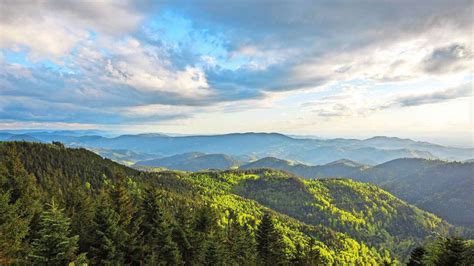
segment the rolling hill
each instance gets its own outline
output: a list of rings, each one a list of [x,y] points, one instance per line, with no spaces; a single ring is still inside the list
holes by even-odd
[[[429,211],[456,225],[474,228],[474,195],[472,191],[474,187],[474,162],[452,162],[411,158],[397,159],[371,167],[362,165],[348,161],[337,161],[329,164],[318,166],[311,166],[300,164],[295,164],[288,161],[272,158],[265,158],[242,166],[241,169],[264,168],[270,168],[282,170],[307,178],[318,178],[339,177],[350,178],[354,180],[371,183],[377,185],[398,197],[425,210]]]
[[[474,162],[450,162],[435,160],[411,159],[398,159],[352,174],[352,177],[356,180],[373,183],[385,189],[398,197],[407,201],[423,209],[434,213],[439,216],[444,218],[454,224],[474,228],[474,193],[472,193],[474,186]]]
[[[225,227],[230,216],[252,231],[263,212],[271,212],[284,240],[286,259],[295,259],[299,255],[297,246],[308,247],[311,238],[316,238],[318,249],[318,258],[325,263],[348,264],[379,264],[393,257],[403,261],[412,248],[435,234],[447,235],[454,228],[443,220],[404,202],[376,186],[344,179],[306,180],[281,171],[271,170],[230,170],[219,172],[178,173],[167,171],[155,173],[141,172],[113,162],[84,149],[69,149],[59,145],[19,142],[0,142],[0,172],[7,174],[0,180],[5,188],[12,185],[22,176],[38,189],[38,200],[33,206],[54,198],[57,202],[66,208],[66,212],[78,227],[74,227],[80,239],[90,237],[91,233],[78,225],[87,225],[86,217],[77,213],[86,202],[100,205],[100,195],[124,187],[132,199],[129,204],[140,200],[144,192],[151,188],[158,189],[170,213],[183,208],[199,209],[201,205],[208,206],[216,213],[217,229]],[[87,241],[81,248],[88,253]],[[206,240],[218,236],[206,235]]]
[[[323,165],[311,166],[271,157],[268,157],[240,166],[240,169],[249,169],[268,168],[281,170],[289,172],[299,176],[311,179],[312,178],[336,177],[347,176],[351,176],[352,173],[368,168],[368,166],[359,163],[344,159],[336,161]]]
[[[239,160],[230,156],[222,154],[207,154],[196,152],[181,154],[163,158],[154,159],[150,160],[140,161],[134,164],[134,167],[144,166],[153,167],[158,167],[176,170],[191,171],[199,171],[207,169],[225,170],[231,168],[236,167],[242,163]]]

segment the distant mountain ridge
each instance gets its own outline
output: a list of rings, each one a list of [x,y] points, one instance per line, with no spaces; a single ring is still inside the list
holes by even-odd
[[[249,169],[268,168],[282,170],[295,174],[299,176],[311,179],[319,178],[349,176],[354,172],[363,170],[370,167],[350,160],[344,159],[339,160],[322,165],[311,166],[299,163],[294,163],[289,161],[271,157],[267,157],[241,166],[240,169]]]
[[[168,157],[149,160],[143,161],[139,161],[133,165],[137,167],[141,166],[156,167],[162,167],[175,170],[192,171],[199,171],[207,169],[226,170],[231,168],[236,167],[242,163],[239,160],[233,157],[223,154],[206,154],[198,152],[191,152],[193,153],[188,153],[176,155]]]
[[[257,159],[268,157],[275,157],[293,161],[297,161],[311,165],[324,164],[342,159],[347,159],[365,164],[372,165],[378,164],[399,158],[416,158],[454,160],[466,160],[474,158],[474,148],[465,149],[449,147],[429,143],[389,137],[376,137],[363,140],[351,139],[320,139],[294,138],[278,133],[236,133],[220,135],[180,136],[174,137],[162,134],[151,134],[123,135],[116,137],[107,137],[91,134],[80,136],[74,134],[66,135],[61,132],[30,132],[29,135],[43,142],[60,141],[68,146],[112,150],[130,150],[136,153],[154,154],[158,157],[170,156],[197,151],[208,154],[226,154],[232,156],[251,156]],[[1,133],[0,140],[7,140],[13,135]]]

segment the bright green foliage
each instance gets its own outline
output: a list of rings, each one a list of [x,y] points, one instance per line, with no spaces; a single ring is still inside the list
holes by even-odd
[[[50,205],[48,209],[43,212],[39,224],[39,230],[36,238],[32,242],[32,249],[29,256],[32,263],[36,265],[65,265],[75,260],[77,248],[78,236],[70,236],[70,219],[66,217],[53,201]]]
[[[8,253],[8,259],[23,262],[26,257],[23,253],[41,236],[41,221],[35,214],[50,198],[54,198],[64,209],[63,217],[71,218],[70,231],[66,236],[79,235],[80,253],[86,253],[87,258],[82,257],[75,262],[88,260],[92,265],[153,264],[194,264],[258,265],[259,259],[257,246],[268,232],[278,232],[266,238],[273,256],[265,259],[267,264],[281,262],[305,265],[373,265],[402,260],[409,250],[433,233],[445,234],[450,226],[438,218],[413,207],[374,186],[346,180],[308,181],[278,171],[260,170],[189,173],[164,171],[153,173],[140,172],[117,164],[82,149],[68,149],[55,145],[12,142],[0,144],[0,154],[9,154],[0,158],[1,185],[0,210],[6,214],[0,225],[0,231],[11,227],[12,220],[24,221],[25,228],[15,233],[16,250]],[[261,222],[265,212],[271,219]],[[261,227],[271,221],[271,227]],[[9,191],[17,191],[14,198]]]

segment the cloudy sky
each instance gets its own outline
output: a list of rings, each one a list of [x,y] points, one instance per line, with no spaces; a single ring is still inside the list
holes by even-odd
[[[473,145],[473,41],[473,1],[284,1],[274,0],[252,1],[110,1],[90,0],[66,1],[2,0],[0,7],[0,129],[46,128],[51,129],[99,129],[126,132],[164,132],[205,134],[231,132],[277,132],[328,137],[367,137],[375,135],[399,136],[457,145]]]

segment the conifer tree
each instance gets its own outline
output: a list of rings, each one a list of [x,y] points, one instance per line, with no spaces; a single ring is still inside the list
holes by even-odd
[[[235,235],[232,239],[230,243],[232,252],[231,251],[231,255],[235,262],[239,265],[249,264],[252,265],[256,263],[255,246],[255,239],[251,233],[247,228],[246,223],[244,226],[240,226],[235,220],[232,224],[233,228],[234,226]]]
[[[426,250],[422,247],[417,247],[411,252],[410,257],[410,258],[407,264],[409,266],[419,266],[423,265],[423,259],[426,253]]]
[[[97,207],[94,219],[94,239],[90,248],[90,257],[93,264],[100,265],[118,265],[124,263],[124,254],[121,248],[121,243],[123,240],[121,236],[121,229],[119,225],[120,220],[119,216],[108,202],[103,193],[102,194]]]
[[[218,238],[212,233],[208,238],[206,241],[205,246],[204,261],[204,265],[214,266],[215,265],[222,265],[222,258],[219,246],[220,241],[218,241]]]
[[[193,235],[192,220],[193,218],[190,209],[187,205],[178,205],[175,217],[177,224],[173,229],[173,239],[177,245],[179,250],[182,257],[183,262],[187,265],[192,264],[194,254],[191,242]]]
[[[0,265],[5,265],[15,263],[20,255],[18,254],[22,251],[23,245],[23,240],[28,232],[29,219],[21,218],[16,209],[17,206],[9,203],[10,199],[10,193],[1,193],[0,195]]]
[[[49,209],[43,212],[41,218],[39,225],[39,231],[36,238],[32,241],[32,249],[29,256],[33,264],[40,265],[66,265],[70,262],[75,260],[77,248],[78,236],[70,236],[70,219],[64,215],[61,209],[59,209],[53,201],[49,206]]]
[[[110,194],[110,196],[114,208],[119,217],[119,221],[118,225],[120,228],[119,232],[121,240],[120,243],[120,248],[125,257],[125,263],[133,263],[137,259],[135,255],[139,253],[140,246],[138,242],[139,238],[138,232],[139,234],[140,217],[137,213],[137,208],[135,205],[134,201],[127,190],[125,177],[121,174],[117,175],[120,182],[116,183]]]
[[[273,223],[272,219],[268,213],[265,213],[260,224],[259,225],[256,234],[257,247],[257,251],[260,263],[264,265],[269,265],[277,263],[282,263],[284,260],[283,253],[284,251],[282,245],[281,235],[276,229]]]
[[[173,241],[172,234],[172,228],[169,221],[165,216],[163,209],[160,205],[158,195],[156,190],[150,189],[145,191],[145,195],[142,206],[143,216],[142,214],[141,233],[144,238],[144,242],[147,246],[147,250],[145,250],[146,258],[148,264],[157,264],[174,265],[179,264],[180,260],[181,260],[179,250],[177,244]]]
[[[439,258],[438,265],[462,265],[462,260],[464,255],[465,247],[466,249],[464,240],[458,237],[448,237],[444,242],[444,247],[441,253],[438,258]]]
[[[18,151],[15,145],[12,145],[11,147],[5,150],[4,159],[2,162],[1,172],[0,173],[2,177],[1,185],[4,191],[9,191],[10,197],[10,203],[18,205],[17,211],[21,218],[30,219],[36,214],[41,212],[38,201],[39,197],[39,192],[36,185],[36,178],[28,173],[25,169]]]
[[[86,192],[84,186],[77,186],[69,190],[71,191],[66,196],[66,205],[68,206],[67,211],[71,219],[71,232],[76,235],[79,235],[79,248],[80,252],[86,252],[90,246],[93,240],[92,236],[94,228],[93,229],[94,213],[95,207],[92,199]]]

